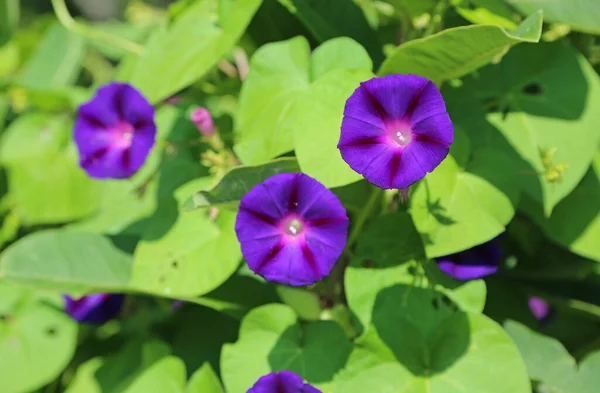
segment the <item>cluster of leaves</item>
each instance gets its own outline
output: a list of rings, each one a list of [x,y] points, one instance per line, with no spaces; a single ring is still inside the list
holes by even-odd
[[[102,392],[245,393],[260,376],[283,369],[294,371],[326,393],[381,392],[594,393],[600,385],[600,81],[600,3],[596,0],[179,0],[166,8],[149,1],[131,0],[118,20],[93,22],[83,14],[72,20],[62,0],[51,0],[55,10],[41,3],[0,0],[0,217],[0,384],[4,393]],[[360,82],[394,72],[427,77],[440,86],[456,131],[448,159],[410,190],[408,205],[399,203],[395,192],[380,192],[348,167],[336,149],[345,101]],[[349,213],[351,226],[347,250],[328,279],[308,288],[277,287],[251,274],[244,265],[234,230],[237,203],[250,188],[276,173],[301,171],[335,191]],[[78,105],[90,98],[97,87],[111,80],[126,81],[138,88],[156,107],[157,143],[142,170],[128,180],[94,181],[80,168],[71,130]],[[470,249],[503,233],[504,257],[499,275],[487,279],[459,283],[440,272],[434,258]],[[79,326],[62,311],[61,293],[79,296],[96,292],[129,293],[123,316],[100,327]],[[199,138],[188,112],[198,105],[209,108],[225,145],[243,165],[227,161]],[[540,325],[527,310],[527,297],[541,296],[553,306],[552,318]],[[174,299],[186,301],[180,310],[171,306]]]

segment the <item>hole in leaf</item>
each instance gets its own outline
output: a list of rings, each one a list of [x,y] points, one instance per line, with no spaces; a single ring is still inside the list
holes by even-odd
[[[522,91],[524,94],[533,95],[539,95],[543,93],[543,90],[540,84],[536,83],[531,83],[523,87]]]
[[[320,305],[322,309],[329,309],[333,307],[334,303],[333,299],[327,296],[321,296],[320,299]]]
[[[361,265],[366,268],[372,268],[377,266],[376,262],[372,260],[368,259],[364,259],[366,260],[362,260]]]
[[[51,337],[55,336],[57,333],[57,331],[55,327],[48,327],[46,330],[46,334]]]
[[[174,269],[178,268],[178,266],[179,266],[177,261],[175,259],[171,264]]]
[[[447,308],[453,311],[456,311],[456,307],[452,300],[447,296],[445,294],[442,298],[442,301]]]
[[[418,274],[416,266],[409,266],[408,268],[408,272],[409,274],[414,276]]]
[[[502,119],[505,120],[507,116],[510,111],[510,107],[507,105],[503,108],[502,113]]]

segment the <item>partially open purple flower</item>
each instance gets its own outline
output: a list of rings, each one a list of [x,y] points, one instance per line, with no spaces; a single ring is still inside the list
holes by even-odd
[[[262,377],[255,383],[253,387],[248,390],[247,393],[322,393],[321,391],[310,385],[304,382],[302,378],[294,373],[289,371],[283,371],[276,373],[271,373]]]
[[[80,164],[90,177],[101,179],[111,178],[118,179],[130,177],[141,168],[155,142],[156,132],[156,126],[154,120],[154,109],[146,99],[131,85],[113,82],[101,87],[90,101],[80,106],[74,128],[74,139],[79,151]]]
[[[235,229],[241,245],[242,253],[252,271],[270,281],[296,286],[309,285],[328,275],[345,247],[349,223],[345,210],[337,196],[313,178],[301,173],[283,173],[271,177],[253,188],[242,198],[236,222]]]
[[[502,255],[502,251],[498,244],[498,240],[500,235],[490,241],[467,250],[458,253],[443,257],[437,258],[438,265],[441,271],[459,280],[467,280],[478,279],[496,273],[498,270]]]
[[[211,136],[215,134],[215,129],[214,124],[211,113],[207,109],[203,107],[199,107],[192,112],[190,116],[191,121],[195,124],[198,130],[203,136],[207,137]]]
[[[528,305],[530,310],[534,316],[538,321],[542,321],[546,319],[549,315],[551,311],[551,307],[545,300],[535,296],[531,296],[528,300]]]
[[[373,78],[361,84],[348,99],[345,106],[340,139],[338,144],[342,157],[352,169],[361,174],[369,181],[379,187],[386,189],[399,189],[408,187],[436,168],[448,154],[450,145],[453,141],[453,126],[446,109],[442,95],[434,83],[420,76],[396,74]]]
[[[125,297],[123,294],[113,294],[100,293],[93,294],[77,299],[64,295],[66,312],[74,319],[79,322],[95,324],[102,324],[115,317],[119,314],[123,305]]]

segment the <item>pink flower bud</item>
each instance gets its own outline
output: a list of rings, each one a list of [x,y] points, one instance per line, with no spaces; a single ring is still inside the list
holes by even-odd
[[[192,112],[190,116],[191,121],[195,124],[199,131],[203,136],[207,137],[211,136],[215,134],[215,129],[212,117],[210,113],[207,109],[203,107],[199,107]]]

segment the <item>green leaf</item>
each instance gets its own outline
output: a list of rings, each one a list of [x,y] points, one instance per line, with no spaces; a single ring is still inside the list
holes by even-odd
[[[578,367],[574,359],[559,341],[536,332],[516,322],[510,320],[505,323],[505,328],[517,345],[526,364],[530,379],[541,382],[544,388],[554,393],[592,393],[600,383],[600,376],[598,372],[600,365],[600,350],[588,355]]]
[[[597,153],[591,168],[575,189],[562,201],[556,206],[551,217],[547,219],[540,214],[534,215],[534,220],[540,225],[547,236],[557,243],[562,245],[577,254],[600,262],[600,245],[597,241],[600,237],[600,213],[597,201],[600,200],[600,153]]]
[[[201,78],[236,44],[263,0],[234,0],[226,12],[218,12],[218,0],[203,0],[193,4],[170,25],[166,22],[151,35],[143,51],[131,69],[129,81],[143,92],[146,97],[153,103],[159,102]],[[194,46],[188,43],[194,41]]]
[[[147,37],[153,27],[155,27],[153,23],[127,23],[114,20],[102,22],[92,24],[93,28],[123,39],[141,44]],[[122,48],[113,46],[101,41],[91,40],[90,45],[92,46],[105,56],[111,59],[121,59],[130,53]]]
[[[64,116],[33,113],[21,116],[11,124],[2,136],[0,147],[0,161],[8,170],[8,182],[22,219],[28,224],[55,223],[70,221],[84,217],[97,209],[100,203],[99,189],[101,184],[93,180],[79,167],[76,149],[71,140],[72,120]]]
[[[486,292],[485,283],[481,280],[459,282],[442,273],[434,262],[427,262],[423,243],[409,215],[405,213],[396,213],[382,216],[374,220],[359,239],[355,256],[345,274],[345,285],[348,304],[364,329],[371,324],[371,313],[378,293],[385,288],[401,283],[426,288],[434,287],[442,292],[457,304],[461,309],[478,313],[482,311],[485,303]]]
[[[11,41],[0,47],[0,79],[9,77],[19,68],[21,59],[20,58],[19,46],[15,41]]]
[[[190,372],[208,364],[218,373],[221,348],[226,343],[236,342],[240,322],[222,312],[205,307],[199,307],[191,304],[184,306],[169,318],[169,338],[171,336],[172,354],[183,360]]]
[[[19,0],[0,0],[0,48],[7,43],[18,26],[20,14],[20,7]]]
[[[325,42],[315,49],[312,54],[310,68],[310,78],[313,82],[332,71],[345,69],[352,70],[360,70],[371,71],[373,66],[373,62],[363,47],[356,42],[345,37],[334,39]]]
[[[394,6],[399,14],[403,16],[409,20],[409,21],[422,15],[426,13],[431,13],[436,4],[435,0],[383,0],[384,2],[389,3]]]
[[[546,20],[550,22],[570,25],[575,30],[595,34],[600,34],[600,3],[594,0],[549,1],[545,0],[530,0],[526,1],[514,0],[506,0],[506,2],[525,15],[538,10],[543,10]]]
[[[454,7],[461,16],[472,23],[479,24],[497,25],[509,30],[513,30],[517,29],[517,25],[514,20],[513,13],[509,7],[505,4],[503,0],[460,0]],[[537,10],[535,8],[530,14]]]
[[[379,292],[373,308],[372,325],[366,336],[357,343],[360,356],[353,356],[345,373],[341,374],[332,391],[349,393],[369,391],[379,392],[444,393],[478,392],[495,393],[530,393],[531,389],[525,366],[515,345],[501,327],[485,316],[453,311],[446,306],[445,302],[439,300],[441,294],[434,291],[403,285],[396,285]]]
[[[304,37],[296,37],[286,41],[272,43],[262,46],[252,57],[250,63],[250,71],[242,87],[236,121],[238,140],[235,146],[235,150],[241,161],[247,164],[259,164],[292,150],[294,146],[293,127],[298,119],[290,115],[292,108],[315,79],[335,70],[344,69],[364,69],[370,71],[372,63],[364,49],[357,43],[348,38],[338,38],[327,42],[317,48],[311,59],[309,45]]]
[[[319,295],[316,293],[306,289],[282,285],[277,287],[277,292],[283,303],[291,307],[298,316],[299,317],[306,320],[319,320],[321,313],[321,304]]]
[[[357,4],[351,1],[332,1],[310,0],[279,0],[292,14],[296,16],[311,33],[318,42],[324,42],[333,38],[340,37],[349,37],[369,47],[369,52],[375,57],[381,57],[381,50],[378,44],[378,38],[374,30],[368,24],[364,14]]]
[[[186,382],[186,371],[184,363],[179,359],[175,357],[166,357],[161,359],[151,366],[138,377],[124,393],[145,393],[153,391],[164,393],[183,393]]]
[[[128,341],[118,353],[107,357],[95,357],[80,365],[66,393],[120,393],[129,392],[128,388],[135,384],[138,377],[155,365],[162,359],[168,359],[170,349],[166,343],[158,340],[140,340]],[[154,391],[154,389],[149,389],[148,391]]]
[[[18,85],[34,90],[50,90],[69,86],[75,82],[80,72],[85,50],[85,41],[84,37],[68,30],[57,22],[48,28],[37,48],[23,67],[16,80]]]
[[[0,278],[11,280],[40,288],[71,292],[111,291],[115,292],[127,286],[131,272],[132,260],[130,255],[115,247],[108,238],[97,234],[56,230],[38,231],[26,236],[7,248],[0,256]]]
[[[211,189],[207,191],[199,191],[194,194],[183,202],[182,209],[187,210],[191,210],[203,207],[214,206],[238,203],[245,194],[256,185],[270,177],[280,173],[295,172],[299,172],[299,167],[295,158],[281,158],[262,165],[236,167],[232,169]]]
[[[342,118],[345,102],[362,81],[372,78],[371,71],[358,70],[339,70],[329,73],[312,84],[306,93],[302,95],[294,106],[288,118],[294,138],[295,151],[301,170],[308,175],[315,178],[329,188],[343,186],[360,180],[362,176],[351,169],[342,158],[337,145],[339,141]]]
[[[67,315],[62,312],[62,299],[57,295],[45,295],[4,282],[0,282],[0,377],[3,393],[17,393],[28,392],[39,388],[55,379],[68,364],[75,351],[77,339],[77,325]]]
[[[223,348],[221,359],[221,372],[227,393],[244,393],[262,376],[272,371],[288,370],[297,373],[311,383],[315,384],[329,381],[337,371],[343,367],[350,352],[351,346],[342,328],[334,322],[322,321],[300,325],[295,314],[289,307],[278,304],[271,304],[254,309],[243,319],[238,340],[235,344],[226,344]]]
[[[433,258],[452,254],[486,242],[503,232],[515,213],[521,191],[519,181],[515,175],[517,171],[517,165],[501,152],[493,149],[479,149],[473,152],[471,161],[462,169],[453,156],[449,156],[430,174],[421,181],[411,193],[409,210],[424,241],[428,257]],[[461,143],[457,140],[455,144]]]
[[[511,155],[513,161],[519,163],[518,174],[526,193],[543,207],[544,214],[549,217],[553,208],[575,188],[587,171],[600,143],[600,131],[596,126],[600,121],[600,112],[594,109],[600,105],[600,79],[586,59],[573,48],[564,42],[517,47],[506,56],[501,64],[483,68],[477,77],[466,78],[463,86],[454,92],[450,89],[444,91],[449,103],[449,111],[454,121],[469,133],[474,144],[492,146]],[[482,103],[493,111],[484,121],[480,113]]]
[[[528,17],[514,32],[509,32],[502,27],[481,25],[459,27],[446,29],[439,33],[428,37],[410,41],[398,47],[384,62],[378,72],[379,75],[396,74],[416,74],[430,79],[438,85],[447,80],[461,77],[503,56],[513,45],[523,42],[538,42],[541,36],[542,22],[542,12],[537,12]]]
[[[150,220],[135,251],[132,278],[132,286],[154,293],[163,293],[170,296],[183,297],[199,296],[216,288],[234,273],[241,259],[241,253],[234,229],[236,213],[225,210],[218,211],[216,220],[210,217],[211,212],[204,209],[188,212],[180,212],[164,204]],[[175,191],[175,196],[178,202],[182,201],[195,189],[206,187],[210,183],[210,178],[201,178],[186,184]]]
[[[205,363],[204,365],[193,374],[188,384],[187,393],[224,393],[224,391],[220,381],[218,377],[211,367],[209,363]]]

